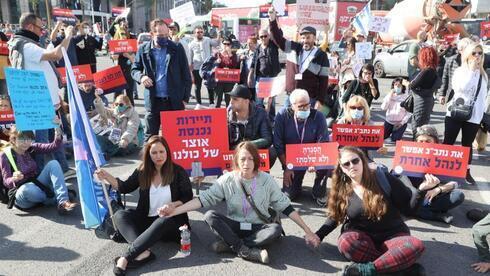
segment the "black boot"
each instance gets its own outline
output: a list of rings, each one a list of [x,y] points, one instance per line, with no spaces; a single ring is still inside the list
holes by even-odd
[[[473,185],[477,183],[476,182],[472,176],[470,172],[470,169],[468,169],[467,172],[466,177],[465,179],[467,184]]]

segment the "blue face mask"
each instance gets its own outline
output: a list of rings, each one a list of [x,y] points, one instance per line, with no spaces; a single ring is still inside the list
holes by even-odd
[[[300,110],[296,112],[296,116],[298,119],[305,120],[309,117],[310,113],[310,110],[309,109],[304,111],[302,110]]]
[[[397,94],[401,94],[402,92],[402,88],[400,87],[394,87],[394,92]]]
[[[125,112],[128,108],[128,106],[117,106],[117,110],[120,114],[121,113]]]
[[[157,37],[157,44],[161,47],[166,47],[168,43],[168,38],[166,37]]]
[[[351,117],[356,120],[359,120],[363,118],[364,114],[364,110],[360,110],[354,109],[356,110],[351,110]]]

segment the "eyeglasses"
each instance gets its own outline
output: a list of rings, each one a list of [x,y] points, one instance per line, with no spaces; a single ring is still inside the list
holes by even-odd
[[[361,106],[356,106],[358,107],[354,106],[350,106],[349,108],[352,110],[356,110],[355,109],[359,110],[363,110],[365,108]]]
[[[351,165],[354,166],[359,164],[361,160],[359,157],[357,157],[349,161],[342,163],[341,162],[341,166],[345,168],[349,168]]]
[[[480,51],[476,52],[472,52],[472,56],[478,56],[476,55],[481,56],[482,56],[483,53]]]
[[[310,108],[310,103],[305,104],[296,106],[298,107],[298,109],[302,110],[306,110]]]
[[[35,24],[32,25],[40,29],[41,30],[45,29],[44,28],[44,26],[40,26]]]
[[[262,35],[258,37],[261,39],[266,38],[269,36],[267,35]]]
[[[227,46],[228,45],[232,45],[229,43],[223,43],[223,45]]]

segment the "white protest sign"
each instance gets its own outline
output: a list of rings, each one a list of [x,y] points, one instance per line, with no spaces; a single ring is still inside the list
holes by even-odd
[[[328,22],[330,6],[330,0],[297,0],[297,7],[296,5],[297,13],[297,25],[302,28],[307,26],[311,26],[317,29],[317,31],[325,29],[323,28]]]
[[[275,10],[276,10],[279,16],[284,15],[286,6],[286,1],[284,0],[273,0],[272,4]]]
[[[371,59],[372,57],[373,46],[372,45],[370,42],[357,42],[355,45],[356,57],[359,59]]]
[[[391,18],[376,16],[372,16],[369,25],[369,31],[381,33],[387,33],[389,29],[391,22]]]
[[[172,20],[184,25],[192,23],[195,19],[195,13],[192,1],[184,4],[180,6],[170,10],[170,16]]]
[[[352,69],[354,73],[355,76],[359,76],[361,70],[363,66],[363,62],[359,61],[355,61],[357,62],[353,65]]]

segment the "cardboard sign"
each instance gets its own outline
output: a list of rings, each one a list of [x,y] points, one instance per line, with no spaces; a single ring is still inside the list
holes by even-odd
[[[96,88],[99,88],[103,90],[105,94],[119,92],[127,88],[127,85],[125,77],[119,65],[112,67],[102,71],[96,72],[98,73],[93,74],[93,78]]]
[[[371,42],[357,42],[355,45],[356,57],[359,59],[370,59],[372,58],[373,46]]]
[[[391,18],[387,17],[375,16],[371,16],[371,19],[369,25],[369,31],[374,32],[383,33],[387,33],[389,29],[391,22]]]
[[[220,16],[218,15],[212,14],[211,17],[210,25],[218,28],[221,29],[222,25],[222,21]]]
[[[56,21],[61,21],[66,24],[75,26],[77,22],[77,19],[73,13],[72,10],[68,9],[54,8],[52,9],[53,19]]]
[[[323,169],[332,169],[337,164],[338,152],[338,143],[334,142],[330,142],[326,143],[316,143],[294,144],[286,144],[286,165],[289,170],[306,170],[310,167],[314,167],[318,170]]]
[[[485,21],[487,22],[481,22],[480,25],[480,38],[484,41],[490,39],[490,21]]]
[[[408,141],[397,141],[396,145],[395,156],[393,162],[393,168],[396,173],[410,176],[421,177],[428,173],[432,174],[440,178],[445,179],[457,178],[464,179],[467,172],[468,160],[470,149],[467,147],[439,144],[410,142]]]
[[[222,173],[223,161],[223,152],[229,152],[228,134],[222,135],[227,132],[226,125],[227,127],[226,109],[204,109],[200,110],[166,111],[161,113],[162,132],[169,144],[171,151],[173,161],[180,165],[190,173],[192,169],[192,163],[195,161],[200,161],[205,175],[218,175]]]
[[[9,51],[7,42],[1,41],[0,42],[0,55],[3,56],[7,56],[9,55]]]
[[[266,4],[268,5],[263,5],[259,6],[259,18],[269,18],[268,11],[272,5],[270,4]],[[275,9],[277,13],[277,17],[286,16],[288,16],[288,11],[287,7],[284,2],[284,4],[283,12],[277,9],[275,5]],[[281,1],[276,1],[279,2]]]
[[[334,124],[332,128],[332,135],[333,141],[338,142],[340,146],[354,146],[363,148],[376,149],[382,147],[384,142],[384,125],[374,126],[361,125],[343,124]]]
[[[267,149],[260,149],[259,152],[260,159],[259,166],[259,170],[267,172],[270,171],[270,167],[269,152]],[[233,159],[234,151],[229,151],[227,152],[223,152],[223,163],[222,168],[223,170],[232,171],[233,169]]]
[[[318,31],[322,30],[329,21],[329,10],[330,12],[329,0],[297,0],[296,10],[297,25],[302,27],[310,26],[314,27]]]
[[[177,22],[183,26],[190,24],[194,22],[196,17],[193,4],[192,1],[191,1],[184,4],[169,10],[170,16],[175,22]]]
[[[122,53],[133,53],[137,52],[137,40],[135,39],[126,39],[122,40],[111,40],[107,43],[109,43],[109,50],[110,52],[115,54]]]
[[[5,128],[10,128],[14,123],[15,125],[15,120],[14,116],[13,111],[8,111],[4,112],[0,112],[0,127]]]
[[[215,71],[215,78],[217,82],[227,82],[238,83],[240,80],[240,69],[230,69],[220,68],[216,68]]]
[[[276,96],[284,92],[285,90],[285,75],[284,75],[272,78],[260,78],[258,82],[256,83],[257,97],[260,98],[267,98]]]
[[[19,70],[12,68],[5,68],[5,72],[9,94],[14,112],[15,120],[17,129],[21,131],[28,130],[33,130],[50,129],[56,126],[53,121],[55,116],[55,112],[53,104],[46,79],[42,71]]]
[[[77,83],[92,82],[93,80],[93,76],[91,70],[91,68],[89,64],[84,64],[86,65],[73,66],[73,71],[75,75],[77,82]],[[60,75],[61,79],[63,85],[66,85],[66,69],[63,67],[57,68],[57,69]]]
[[[459,39],[459,33],[457,34],[452,34],[444,35],[444,43],[445,45],[449,45],[453,43],[455,41]]]

